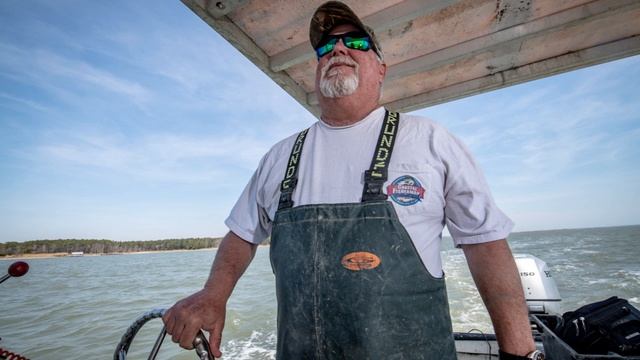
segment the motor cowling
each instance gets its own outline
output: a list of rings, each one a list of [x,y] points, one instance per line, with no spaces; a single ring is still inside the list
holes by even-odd
[[[529,311],[532,314],[560,314],[560,304],[561,298],[556,283],[546,262],[532,255],[526,254],[518,254],[514,255]]]

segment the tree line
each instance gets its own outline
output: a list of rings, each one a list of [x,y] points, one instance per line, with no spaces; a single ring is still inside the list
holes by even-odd
[[[173,239],[142,241],[117,241],[102,239],[69,239],[47,240],[37,240],[22,242],[14,242],[0,243],[0,256],[46,253],[61,253],[82,252],[86,254],[105,254],[147,251],[182,250],[191,250],[207,248],[218,247],[222,238],[208,238],[195,238]]]

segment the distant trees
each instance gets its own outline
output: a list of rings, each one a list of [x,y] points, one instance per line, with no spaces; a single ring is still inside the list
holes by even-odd
[[[146,241],[119,241],[91,239],[69,239],[47,240],[38,240],[22,242],[14,242],[0,243],[0,256],[43,253],[67,253],[83,251],[86,254],[105,254],[144,251],[185,250],[191,250],[207,248],[218,247],[223,238],[187,238],[185,239],[173,239]]]

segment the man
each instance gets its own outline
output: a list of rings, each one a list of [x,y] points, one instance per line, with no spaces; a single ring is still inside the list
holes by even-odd
[[[373,32],[347,6],[339,2],[328,2],[319,7],[311,20],[310,39],[317,55],[316,83],[322,119],[312,127],[275,145],[265,157],[226,221],[230,230],[221,244],[204,289],[177,303],[163,317],[169,334],[184,347],[189,349],[199,328],[211,332],[212,352],[218,358],[226,304],[234,286],[254,255],[257,244],[271,235],[271,260],[276,279],[278,303],[277,359],[456,359],[439,249],[442,230],[446,222],[457,246],[462,248],[492,320],[504,359],[537,359],[528,321],[527,310],[515,263],[505,239],[513,224],[495,205],[482,175],[465,147],[443,128],[425,119],[389,112],[378,105],[386,69],[382,52]]]

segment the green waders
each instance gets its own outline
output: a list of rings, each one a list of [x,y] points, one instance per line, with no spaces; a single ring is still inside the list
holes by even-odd
[[[293,207],[291,196],[297,182],[297,170],[306,130],[298,136],[290,157],[285,178],[282,182],[280,204],[274,220],[270,249],[271,262],[276,278],[276,288],[278,304],[278,333],[276,358],[288,360],[313,359],[420,359],[444,360],[456,359],[456,355],[444,279],[433,278],[424,266],[406,230],[401,224],[393,207],[382,190],[397,131],[399,115],[387,112],[370,171],[365,171],[365,184],[362,203],[307,205]]]

